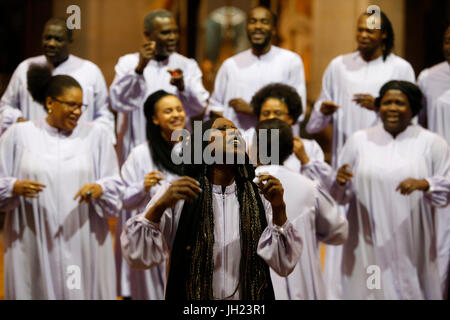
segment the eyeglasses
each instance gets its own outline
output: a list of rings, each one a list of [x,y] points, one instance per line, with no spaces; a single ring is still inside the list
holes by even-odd
[[[67,106],[70,111],[74,111],[76,109],[80,109],[81,111],[85,111],[87,107],[87,105],[85,104],[75,102],[59,100],[59,99],[52,97],[52,99]]]

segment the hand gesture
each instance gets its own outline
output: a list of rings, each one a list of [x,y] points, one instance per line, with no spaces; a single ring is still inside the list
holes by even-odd
[[[138,65],[135,70],[139,73],[142,73],[144,69],[147,65],[149,61],[155,57],[156,43],[155,41],[150,41],[146,40],[142,45],[139,51],[139,61]]]
[[[353,100],[354,102],[358,104],[362,107],[372,111],[376,111],[375,104],[375,98],[372,96],[368,94],[355,94]]]
[[[285,223],[287,219],[286,214],[285,203],[283,199],[284,190],[279,180],[273,176],[268,174],[263,173],[257,176],[258,180],[257,185],[264,196],[271,204],[273,213],[273,223],[277,225],[281,226]]]
[[[35,181],[31,180],[16,180],[13,187],[13,193],[17,195],[22,196],[29,198],[38,198],[40,192],[46,187],[45,185]]]
[[[185,176],[173,182],[163,196],[159,199],[159,205],[166,209],[172,207],[180,200],[184,200],[188,201],[192,199],[196,199],[202,191],[200,185],[198,181],[190,177]]]
[[[75,201],[78,197],[79,199],[79,203],[83,202],[84,201],[89,203],[92,199],[94,199],[98,198],[103,194],[103,190],[99,184],[91,183],[87,183],[80,189],[74,197]]]
[[[330,101],[323,101],[320,109],[321,113],[327,116],[331,115],[339,108],[340,108],[339,106]]]
[[[350,166],[350,164],[345,164],[341,167],[340,167],[337,173],[336,180],[339,185],[343,185],[347,184],[347,182],[351,181],[354,176],[354,174],[349,170],[348,169]]]
[[[241,113],[247,114],[249,115],[253,115],[253,108],[246,102],[242,99],[241,98],[237,98],[235,99],[231,99],[229,102],[229,106],[231,106],[236,112]]]
[[[428,182],[424,179],[420,180],[411,178],[408,178],[404,180],[397,186],[396,191],[398,191],[403,195],[410,195],[412,192],[417,190],[422,191],[426,191],[428,190],[430,186]]]
[[[167,70],[171,75],[171,77],[170,84],[176,86],[179,91],[183,91],[184,89],[184,83],[183,72],[181,69],[177,68],[178,69],[171,70]]]
[[[302,165],[303,165],[307,164],[310,160],[306,152],[303,142],[300,137],[296,136],[294,136],[293,143],[293,151],[296,156],[300,161]]]
[[[146,192],[149,192],[151,188],[157,184],[159,184],[160,181],[164,179],[162,175],[162,172],[158,171],[152,171],[145,176],[144,183],[144,187]]]

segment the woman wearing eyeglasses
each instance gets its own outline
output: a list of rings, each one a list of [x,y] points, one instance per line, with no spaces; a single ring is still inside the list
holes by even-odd
[[[35,100],[44,106],[47,113],[47,119],[18,123],[10,127],[0,138],[0,211],[6,211],[4,237],[5,299],[116,299],[115,271],[111,237],[107,221],[107,217],[116,216],[121,205],[122,184],[120,178],[117,160],[109,132],[94,123],[78,123],[83,107],[81,86],[75,79],[66,75],[53,76],[47,67],[33,65],[28,71],[28,89]]]

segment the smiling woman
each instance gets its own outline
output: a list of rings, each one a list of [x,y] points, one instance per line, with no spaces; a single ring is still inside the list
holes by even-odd
[[[110,135],[102,126],[94,123],[77,124],[82,112],[82,91],[79,83],[72,77],[65,75],[52,76],[49,67],[32,65],[28,71],[28,88],[33,98],[47,110],[47,119],[17,123],[11,126],[0,138],[0,211],[6,211],[4,244],[5,280],[5,299],[116,299],[116,292],[112,245],[107,218],[116,215],[121,205],[122,184],[119,174],[117,160]]]
[[[435,221],[438,208],[447,206],[450,202],[450,151],[444,139],[429,131],[411,123],[411,118],[418,114],[422,106],[422,94],[415,84],[404,81],[390,81],[383,86],[375,103],[383,123],[357,132],[349,138],[340,155],[338,172],[331,193],[340,204],[346,204],[347,216],[349,223],[349,238],[343,248],[342,265],[337,269],[342,270],[342,279],[343,299],[442,299],[436,252],[436,234]],[[376,266],[380,269],[378,290],[374,290],[367,282],[370,266]]]

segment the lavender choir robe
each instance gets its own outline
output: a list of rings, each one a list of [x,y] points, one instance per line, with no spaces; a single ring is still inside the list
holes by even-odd
[[[341,153],[338,165],[350,164],[350,169],[354,174],[353,180],[344,186],[339,186],[336,182],[331,186],[330,193],[341,204],[347,204],[347,218],[349,222],[349,238],[344,245],[341,267],[343,299],[442,299],[437,259],[436,234],[436,208],[447,206],[450,201],[450,151],[445,140],[435,134],[416,125],[411,125],[394,138],[380,125],[356,132],[347,142]],[[426,179],[430,186],[428,192],[416,191],[408,195],[403,195],[395,189],[405,178]]]
[[[13,124],[0,138],[0,211],[6,212],[4,231],[4,251],[5,299],[116,299],[116,279],[112,241],[107,218],[116,217],[120,209],[123,186],[120,178],[117,160],[110,134],[96,123],[80,123],[70,135],[49,126],[45,120]],[[33,180],[47,185],[37,198],[27,198],[13,194],[13,185],[18,180]],[[89,203],[80,203],[72,198],[87,183],[97,183],[102,187],[103,193],[100,198],[94,199]]]
[[[241,256],[239,217],[239,205],[236,193],[236,186],[234,182],[222,192],[222,185],[212,185],[212,201],[214,217],[214,236],[215,242],[213,252],[214,265],[213,278],[213,285],[214,297],[220,300],[232,295],[239,283],[239,268]],[[163,262],[168,261],[175,237],[181,212],[185,201],[178,201],[174,208],[170,208],[165,211],[159,224],[150,221],[145,218],[145,212],[135,216],[128,220],[121,236],[121,243],[124,256],[131,265],[138,268],[150,268]],[[286,276],[291,273],[298,261],[302,250],[302,240],[289,219],[282,227],[272,224],[272,211],[270,203],[262,197],[268,225],[260,237],[257,251],[260,257],[276,272],[282,276]],[[165,192],[170,185],[166,184],[160,188],[147,207],[146,212]],[[240,299],[239,289],[230,299]]]

